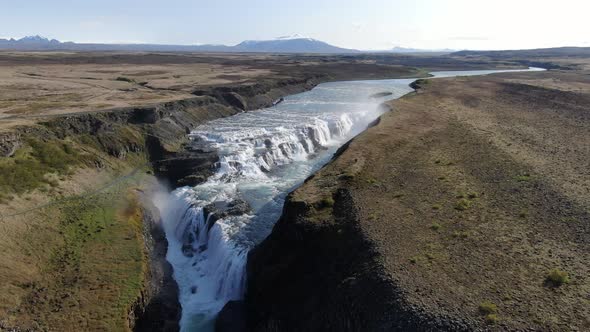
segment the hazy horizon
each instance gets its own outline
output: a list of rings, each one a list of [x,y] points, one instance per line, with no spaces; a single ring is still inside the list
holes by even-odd
[[[39,35],[63,41],[82,43],[163,44],[185,45],[208,44],[234,45],[246,40],[265,40],[296,34],[320,40],[339,47],[363,50],[383,50],[397,47],[428,49],[486,49],[522,49],[569,46],[590,46],[590,25],[585,24],[585,14],[590,11],[590,4],[580,0],[566,0],[559,2],[559,9],[554,1],[513,1],[477,2],[462,0],[440,1],[420,0],[409,3],[402,1],[366,0],[359,6],[357,1],[305,0],[287,4],[266,0],[244,3],[237,0],[229,0],[222,4],[208,3],[203,4],[199,1],[173,0],[167,2],[130,0],[124,1],[106,0],[99,3],[57,0],[50,3],[34,0],[5,4],[0,19],[0,38],[20,38],[31,35]],[[569,11],[566,16],[556,14],[560,9]]]

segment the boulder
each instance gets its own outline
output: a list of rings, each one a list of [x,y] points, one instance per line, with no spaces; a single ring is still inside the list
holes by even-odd
[[[370,98],[375,98],[373,99],[380,98],[394,94],[391,92],[380,92],[378,93],[377,93],[370,95]]]

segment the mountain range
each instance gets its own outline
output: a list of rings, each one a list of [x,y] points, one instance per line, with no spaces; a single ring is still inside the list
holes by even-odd
[[[275,53],[311,53],[334,54],[343,54],[373,52],[382,53],[411,53],[430,52],[432,51],[397,47],[389,50],[371,51],[363,51],[338,47],[319,40],[298,35],[280,37],[272,40],[247,40],[233,46],[209,44],[199,45],[177,45],[155,44],[117,44],[83,43],[65,42],[36,35],[37,36],[29,36],[19,39],[0,39],[0,49],[9,50],[36,50],[40,51],[59,50],[84,51],[153,51],[170,52],[174,51],[187,52],[252,52]]]
[[[87,43],[61,42],[55,39],[49,39],[44,37],[38,36],[29,36],[19,39],[0,39],[0,49],[23,50],[63,50],[86,51],[174,51],[197,52],[256,52],[279,53],[357,53],[361,51],[337,47],[322,41],[297,35],[293,36],[281,37],[271,40],[247,40],[233,46],[209,44],[201,45],[176,45],[154,44],[111,44]]]

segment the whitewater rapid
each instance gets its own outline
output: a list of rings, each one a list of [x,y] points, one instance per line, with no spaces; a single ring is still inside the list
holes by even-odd
[[[179,188],[166,197],[155,202],[161,212],[164,228],[169,244],[167,258],[174,268],[174,277],[178,284],[182,314],[180,325],[182,331],[212,331],[216,315],[228,301],[241,299],[245,290],[245,269],[248,251],[267,236],[280,215],[286,195],[327,162],[338,147],[367,128],[369,124],[387,110],[379,105],[385,101],[398,98],[413,90],[408,85],[415,79],[394,79],[390,80],[337,82],[320,84],[310,91],[286,97],[283,102],[270,108],[243,113],[230,117],[215,120],[194,129],[190,135],[190,140],[217,150],[219,157],[215,173],[205,183],[192,187]],[[465,71],[461,72],[432,72],[435,77],[478,75],[494,73],[499,71]],[[392,92],[387,96],[375,99],[370,96],[382,92]]]

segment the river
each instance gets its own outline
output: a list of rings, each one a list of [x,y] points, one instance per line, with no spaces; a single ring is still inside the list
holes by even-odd
[[[386,80],[334,82],[321,84],[309,91],[287,97],[280,103],[272,107],[215,120],[194,129],[190,135],[191,140],[218,150],[220,159],[215,174],[199,186],[178,188],[165,198],[155,202],[161,212],[164,228],[169,244],[167,258],[174,268],[174,277],[178,284],[182,314],[180,325],[182,331],[212,331],[216,316],[227,301],[241,299],[245,290],[245,272],[247,252],[268,235],[280,216],[286,195],[329,161],[334,152],[347,141],[364,130],[387,109],[378,106],[385,101],[398,98],[413,91],[408,85],[416,79],[392,79]],[[435,77],[482,75],[515,70],[487,70],[483,71],[455,71],[430,73]],[[392,94],[376,98],[370,96],[383,92]],[[543,69],[529,68],[534,71]]]

